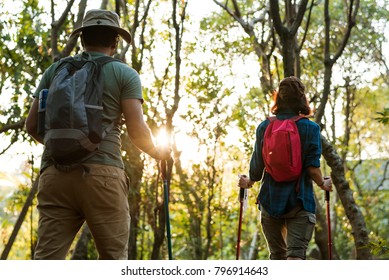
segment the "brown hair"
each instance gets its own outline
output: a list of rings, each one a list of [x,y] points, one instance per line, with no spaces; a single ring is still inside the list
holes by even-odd
[[[292,76],[285,78],[280,82],[278,91],[274,91],[274,104],[271,109],[272,114],[276,114],[285,109],[290,109],[297,114],[301,114],[306,116],[311,115],[312,111],[307,100],[305,93],[305,87],[299,78]]]
[[[118,33],[114,30],[108,27],[102,26],[92,26],[84,29],[81,36],[83,46],[90,46],[107,47],[116,46],[118,42],[119,38],[119,37]]]

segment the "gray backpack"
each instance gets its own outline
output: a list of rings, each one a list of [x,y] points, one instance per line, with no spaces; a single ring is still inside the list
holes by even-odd
[[[78,58],[69,57],[61,60],[56,70],[56,73],[47,94],[43,137],[46,150],[51,157],[57,167],[64,167],[61,169],[70,169],[91,157],[98,148],[100,143],[107,133],[114,127],[115,123],[111,123],[107,129],[103,130],[102,125],[102,115],[103,109],[102,100],[104,87],[103,82],[102,69],[103,65],[112,61],[120,61],[108,56],[99,57],[93,61],[90,57],[86,58],[84,54]]]

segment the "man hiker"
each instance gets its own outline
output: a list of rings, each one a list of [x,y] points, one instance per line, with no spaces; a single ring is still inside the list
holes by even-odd
[[[269,143],[265,143],[269,138],[265,137],[265,132],[271,120],[267,119],[260,123],[256,131],[256,141],[250,163],[249,176],[240,176],[238,187],[243,188],[250,188],[257,181],[261,181],[261,187],[258,197],[259,208],[261,212],[261,219],[262,229],[265,236],[270,253],[270,259],[274,260],[297,259],[306,259],[306,251],[313,232],[316,221],[315,212],[316,208],[313,190],[313,181],[323,190],[332,191],[332,180],[328,177],[323,177],[320,169],[321,145],[319,126],[307,118],[312,113],[305,94],[305,87],[298,77],[287,77],[280,82],[278,91],[274,94],[274,104],[270,111],[277,117],[271,122],[277,121],[272,126],[278,125],[281,130],[286,126],[280,120],[292,119],[291,126],[297,125],[298,134],[300,138],[298,145],[301,150],[298,154],[301,165],[297,177],[283,181],[282,177],[288,177],[285,170],[277,170],[277,166],[266,166],[265,160],[272,156],[276,156],[277,151],[283,148],[279,147],[272,151],[265,149]],[[287,163],[292,154],[279,155],[281,163]],[[275,147],[284,140],[281,136],[272,140]],[[286,134],[285,143],[294,136]]]
[[[166,160],[170,158],[171,149],[155,147],[150,130],[143,118],[142,105],[143,101],[140,77],[136,71],[120,61],[112,61],[101,66],[104,84],[102,101],[103,105],[102,120],[103,130],[111,123],[115,124],[102,140],[97,151],[90,156],[77,167],[66,170],[59,168],[48,153],[46,145],[43,152],[40,173],[38,199],[39,220],[38,233],[38,239],[34,259],[65,259],[73,240],[83,224],[86,221],[91,232],[99,255],[99,259],[127,259],[130,220],[128,200],[129,182],[125,173],[121,155],[120,128],[119,124],[123,114],[129,137],[136,146],[154,158],[160,160]],[[82,45],[85,51],[74,58],[77,59],[83,56],[94,60],[104,56],[113,56],[116,50],[120,35],[127,43],[131,43],[131,36],[128,31],[120,27],[119,18],[116,13],[104,10],[90,10],[86,14],[81,27],[74,30],[70,37],[80,36]],[[26,123],[26,128],[29,134],[40,143],[44,143],[44,139],[37,131],[39,101],[38,97],[42,89],[49,89],[56,73],[57,68],[60,62],[56,62],[45,71],[37,89],[33,95],[34,99]]]

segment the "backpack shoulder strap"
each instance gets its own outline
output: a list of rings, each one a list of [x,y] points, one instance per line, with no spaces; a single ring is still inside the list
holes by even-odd
[[[71,56],[63,58],[59,61],[57,68],[56,66],[56,68],[55,72],[57,73],[65,67],[70,71],[72,69],[79,69],[84,65],[87,60],[83,59],[77,59]]]
[[[73,65],[73,67],[77,68],[81,68],[86,62],[91,61],[91,59],[82,55],[77,60],[75,57],[71,56],[63,58],[60,60],[58,65],[56,69],[57,71],[62,68],[65,63],[67,63]],[[102,56],[97,58],[93,61],[95,61],[102,66],[108,63],[115,61],[123,63],[124,62],[120,60],[109,56]]]
[[[275,121],[276,119],[277,121],[277,117],[275,116],[268,116],[267,119],[271,122]]]
[[[110,56],[102,56],[95,59],[95,61],[101,65],[104,65],[111,62],[115,61],[123,63],[124,62],[120,60],[112,57]]]
[[[295,122],[296,122],[302,119],[307,119],[305,118],[307,117],[303,116],[297,115],[299,116],[295,116],[289,119],[292,120]]]

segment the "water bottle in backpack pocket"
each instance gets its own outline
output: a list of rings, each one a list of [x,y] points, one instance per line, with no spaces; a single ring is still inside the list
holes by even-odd
[[[44,137],[45,129],[45,120],[46,106],[46,102],[48,91],[48,89],[42,89],[39,94],[39,98],[38,115],[37,132],[42,138]]]

